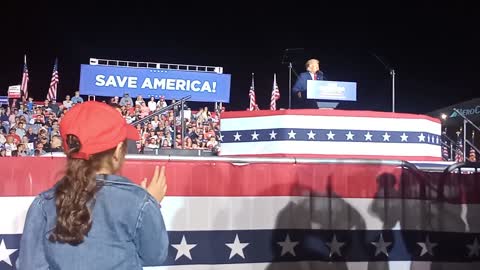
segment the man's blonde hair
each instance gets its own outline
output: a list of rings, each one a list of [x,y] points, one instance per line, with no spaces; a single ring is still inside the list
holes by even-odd
[[[305,68],[309,69],[308,68],[312,63],[317,62],[315,63],[319,64],[319,60],[317,59],[310,59],[306,62],[305,67]]]

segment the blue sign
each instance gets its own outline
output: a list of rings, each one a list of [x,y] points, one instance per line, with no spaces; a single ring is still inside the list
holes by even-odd
[[[0,96],[0,106],[3,105],[9,105],[8,100],[8,96]]]
[[[212,102],[222,102],[229,103],[231,74],[222,74],[202,72],[143,68],[121,67],[94,65],[81,65],[80,85],[79,90],[82,95],[106,96],[110,97],[117,96],[121,97],[127,92],[132,98],[140,95],[147,98],[152,96],[158,98],[163,95],[167,100],[180,99],[191,94],[191,101]]]
[[[356,83],[354,82],[328,81],[320,80],[307,80],[307,98],[310,99],[335,100],[338,101],[356,101]]]

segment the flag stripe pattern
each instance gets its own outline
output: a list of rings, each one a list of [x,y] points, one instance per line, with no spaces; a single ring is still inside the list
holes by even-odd
[[[57,99],[57,89],[59,81],[58,66],[58,59],[56,59],[55,62],[52,74],[52,76],[49,89],[48,92],[47,99],[51,101]]]
[[[162,266],[151,266],[144,269],[321,269],[364,270],[374,266],[378,269],[406,270],[413,269],[476,269],[480,260],[480,224],[478,217],[480,204],[473,197],[480,195],[477,175],[454,175],[446,178],[440,174],[403,170],[397,166],[362,164],[357,165],[333,164],[254,164],[235,166],[227,162],[211,162],[186,160],[168,164],[171,191],[162,203],[162,211],[169,236],[168,257]],[[0,191],[0,207],[2,214],[0,221],[0,270],[15,269],[25,214],[36,192],[50,187],[65,163],[61,158],[38,159],[31,160],[31,166],[19,169],[12,160],[5,160],[7,169]],[[123,174],[131,179],[142,179],[141,175],[159,164],[159,160],[131,160],[127,159]],[[441,189],[431,183],[441,184],[445,194],[424,198],[426,194],[433,195]],[[352,198],[343,197],[346,191],[355,193]],[[203,181],[196,181],[196,176],[207,174]],[[249,194],[251,190],[265,192]],[[450,202],[464,200],[461,204]],[[195,170],[190,170],[195,162]]]
[[[254,75],[252,72],[252,79],[251,86],[249,92],[249,100],[250,98],[249,109],[251,111],[256,110],[257,106],[256,101],[255,89],[254,84]]]
[[[22,79],[21,86],[21,91],[23,94],[25,100],[27,100],[29,96],[28,89],[29,76],[27,64],[26,55],[24,57],[24,63]]]
[[[276,74],[274,74],[273,88],[272,89],[270,105],[270,110],[276,110],[277,108],[277,106],[276,101],[280,98],[280,94],[276,79]]]

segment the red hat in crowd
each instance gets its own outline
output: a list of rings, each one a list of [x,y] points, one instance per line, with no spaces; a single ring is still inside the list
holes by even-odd
[[[119,112],[111,106],[101,102],[92,101],[88,101],[72,107],[65,115],[60,123],[60,129],[65,151],[69,151],[66,141],[67,135],[75,135],[79,140],[81,144],[80,152],[71,155],[75,158],[86,159],[88,160],[91,155],[115,148],[118,144],[126,139],[140,140],[138,132],[133,126],[129,125]]]

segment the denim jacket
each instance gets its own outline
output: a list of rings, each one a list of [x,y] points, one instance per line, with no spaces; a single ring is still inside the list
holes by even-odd
[[[116,175],[99,175],[96,180],[104,186],[95,194],[95,201],[92,211],[92,227],[82,243],[76,246],[49,241],[48,239],[56,224],[55,187],[44,192],[35,198],[28,211],[24,229],[20,244],[20,253],[17,262],[17,269],[24,270],[63,269],[76,270],[113,269],[118,270],[127,269],[131,270],[140,269],[144,266],[160,265],[166,258],[168,251],[169,240],[158,202],[142,188],[134,184],[127,179]]]

